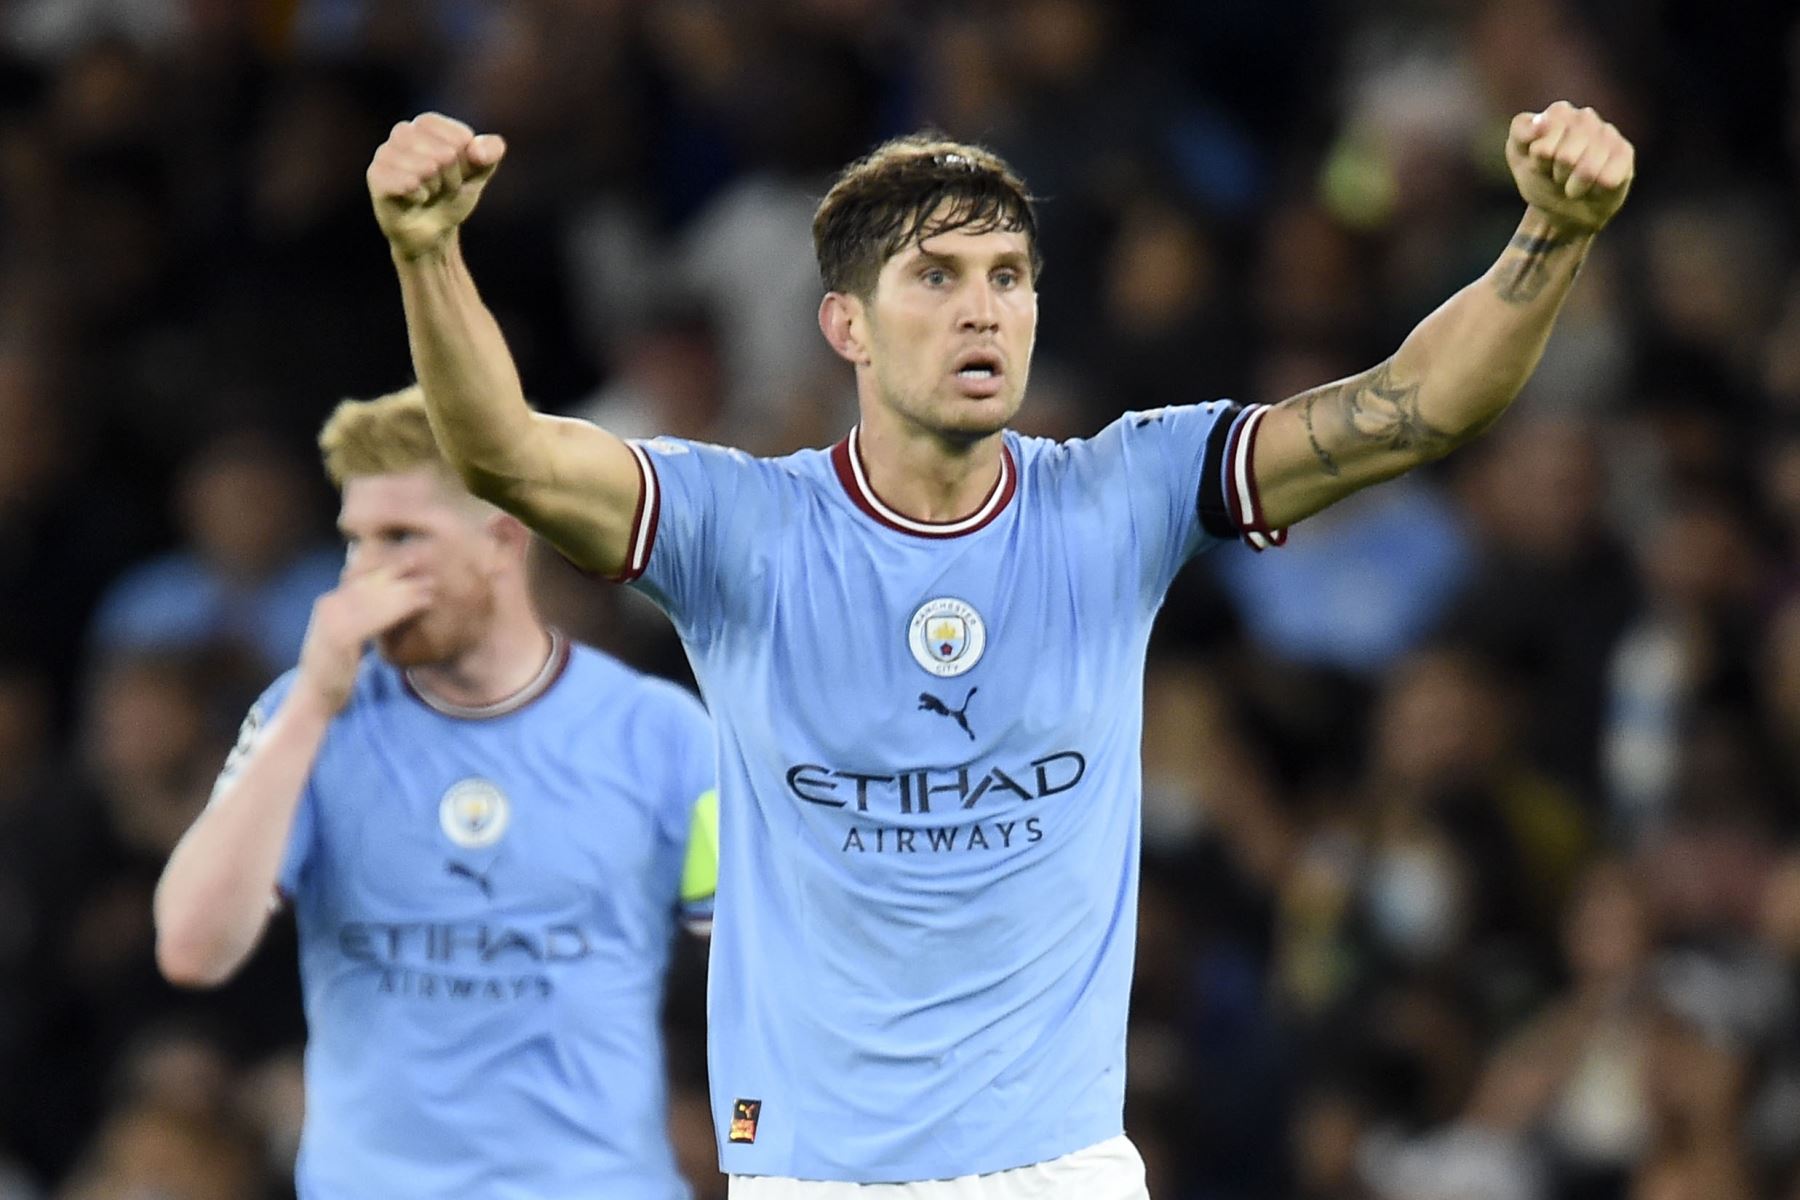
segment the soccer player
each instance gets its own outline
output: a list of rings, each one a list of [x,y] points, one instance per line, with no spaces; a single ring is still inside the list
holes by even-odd
[[[1385,363],[1268,407],[1159,395],[1090,439],[1052,444],[1007,429],[1024,396],[1036,328],[1039,263],[1031,198],[1007,164],[978,147],[920,137],[888,143],[843,171],[815,213],[823,336],[854,370],[861,421],[837,446],[771,460],[670,438],[628,444],[596,426],[534,413],[459,252],[459,229],[501,161],[505,143],[436,113],[398,124],[372,160],[366,179],[401,282],[414,359],[445,451],[474,491],[517,514],[582,566],[639,583],[676,621],[714,716],[721,749],[720,871],[709,1011],[709,1062],[716,1129],[733,1197],[1057,1197],[1114,1200],[1144,1195],[1143,1165],[1122,1132],[1123,1067],[1136,905],[1142,674],[1151,623],[1177,570],[1198,551],[1232,538],[1276,546],[1289,525],[1358,489],[1440,456],[1494,422],[1530,375],[1592,239],[1622,203],[1633,175],[1633,147],[1596,113],[1561,103],[1514,118],[1505,150],[1527,211],[1493,268],[1426,318]]]
[[[706,919],[715,864],[712,731],[701,705],[678,686],[645,677],[541,624],[527,589],[525,527],[462,489],[438,453],[417,388],[374,401],[340,404],[319,436],[327,471],[343,493],[338,525],[348,547],[341,584],[317,602],[298,662],[253,706],[208,807],[173,852],[156,892],[157,959],[171,981],[205,987],[227,979],[255,949],[278,895],[296,910],[309,1041],[306,1054],[307,1111],[297,1170],[299,1200],[585,1200],[598,1196],[671,1200],[688,1195],[668,1145],[660,1029],[662,982],[678,917]]]

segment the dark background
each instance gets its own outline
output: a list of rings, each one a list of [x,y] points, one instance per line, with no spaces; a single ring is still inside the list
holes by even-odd
[[[1479,445],[1303,524],[1279,554],[1224,547],[1187,570],[1163,614],[1147,684],[1144,879],[1128,1119],[1160,1200],[1718,1200],[1800,1198],[1800,570],[1800,22],[1792,5],[1746,0],[993,0],[944,4],[898,0],[12,0],[0,26],[0,1200],[257,1200],[286,1194],[301,1102],[292,929],[280,924],[242,978],[215,994],[178,994],[155,976],[148,896],[168,851],[200,807],[249,699],[293,660],[311,599],[335,577],[331,503],[310,439],[336,399],[393,390],[410,378],[396,285],[364,194],[363,167],[393,121],[435,107],[507,136],[512,151],[466,235],[468,257],[542,407],[596,416],[621,433],[679,432],[773,452],[836,440],[853,420],[851,379],[818,339],[808,217],[832,170],[882,137],[929,124],[1000,149],[1044,196],[1042,333],[1025,427],[1058,436],[1091,432],[1123,410],[1227,396],[1266,402],[1379,362],[1422,315],[1493,261],[1521,210],[1500,154],[1508,117],[1560,97],[1596,106],[1639,146],[1636,193],[1599,245],[1519,408]],[[559,623],[637,664],[684,676],[668,625],[641,603],[546,564],[544,601]],[[703,951],[685,947],[671,989],[678,1144],[704,1196],[719,1196],[702,1089]]]

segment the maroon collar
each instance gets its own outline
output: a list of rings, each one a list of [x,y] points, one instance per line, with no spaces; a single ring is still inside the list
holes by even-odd
[[[401,677],[407,691],[432,710],[446,716],[466,720],[492,719],[518,711],[544,695],[561,678],[571,659],[573,643],[556,628],[547,629],[552,644],[543,666],[536,675],[521,688],[510,695],[489,704],[473,706],[455,704],[432,695],[414,681],[410,669],[401,671]]]
[[[831,448],[831,460],[842,485],[855,506],[881,525],[897,531],[927,538],[949,538],[973,533],[987,526],[1005,510],[1017,491],[1017,467],[1009,447],[1003,442],[1000,474],[992,490],[974,512],[957,520],[942,522],[926,522],[905,516],[881,500],[869,483],[862,463],[859,446],[859,427],[853,427],[849,435]]]

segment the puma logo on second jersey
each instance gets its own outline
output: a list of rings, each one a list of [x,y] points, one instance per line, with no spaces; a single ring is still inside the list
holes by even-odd
[[[952,709],[936,696],[927,692],[920,693],[918,709],[935,713],[952,719],[959,725],[972,741],[977,740],[966,715],[970,701],[979,688],[973,686],[966,695],[960,708]]]
[[[452,876],[466,879],[475,884],[487,898],[491,899],[493,895],[492,883],[486,874],[480,873],[459,862],[451,861],[446,864],[446,873]]]

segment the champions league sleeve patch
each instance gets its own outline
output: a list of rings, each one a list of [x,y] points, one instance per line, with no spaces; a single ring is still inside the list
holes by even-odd
[[[736,1099],[734,1103],[728,1134],[728,1141],[732,1143],[751,1144],[755,1142],[762,1101],[758,1099]]]
[[[266,721],[262,702],[258,701],[248,712],[239,729],[236,741],[227,756],[215,781],[209,796],[209,803],[218,797],[228,783],[237,775],[256,744]]]

